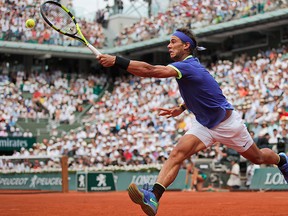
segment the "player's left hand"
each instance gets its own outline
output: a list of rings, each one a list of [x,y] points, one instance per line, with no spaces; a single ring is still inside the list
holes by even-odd
[[[166,116],[167,118],[174,117],[175,117],[181,114],[184,111],[180,108],[179,107],[169,108],[171,109],[163,108],[159,108],[161,107],[157,108],[158,112],[158,115],[161,116]]]
[[[106,54],[101,54],[97,56],[97,58],[100,64],[105,67],[110,67],[114,65],[115,63],[116,56],[114,56]]]

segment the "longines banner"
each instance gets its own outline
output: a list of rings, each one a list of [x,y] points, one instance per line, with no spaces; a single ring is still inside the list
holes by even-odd
[[[36,143],[36,137],[0,137],[0,151],[11,151],[15,150],[18,151],[23,147],[27,149],[28,148],[32,148],[33,144]]]
[[[151,187],[156,182],[159,172],[115,172],[114,175],[114,179],[118,191],[126,191],[130,183],[134,183],[138,186],[141,187],[146,183],[148,183]],[[185,188],[185,170],[181,169],[178,174],[175,180],[168,188],[168,190],[180,190]]]
[[[268,168],[264,168],[256,169],[250,186],[250,189],[255,189],[274,190],[288,190],[288,185],[285,180],[283,176],[280,172],[278,168],[272,167],[266,167]]]

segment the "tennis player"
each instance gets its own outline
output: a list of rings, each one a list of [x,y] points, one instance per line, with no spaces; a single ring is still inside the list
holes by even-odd
[[[179,115],[187,109],[196,116],[192,123],[193,127],[189,130],[180,138],[178,143],[174,148],[162,168],[154,185],[151,189],[146,188],[140,189],[134,184],[129,185],[128,192],[131,199],[134,203],[139,204],[144,212],[148,215],[156,215],[157,213],[160,198],[166,189],[175,179],[181,165],[185,159],[189,158],[194,154],[210,146],[217,141],[234,149],[253,163],[258,164],[277,164],[285,179],[288,183],[288,158],[285,153],[277,154],[268,148],[259,149],[253,141],[239,114],[235,111],[233,107],[226,99],[216,81],[193,54],[198,48],[196,39],[193,33],[189,29],[181,28],[175,31],[170,38],[170,42],[167,47],[171,58],[174,62],[166,66],[156,65],[155,66],[141,61],[136,61],[116,56],[102,54],[97,57],[100,63],[105,67],[117,66],[128,71],[130,73],[142,77],[151,77],[162,78],[175,77],[178,84],[180,93],[185,103],[173,108],[159,108],[159,116],[174,117]]]

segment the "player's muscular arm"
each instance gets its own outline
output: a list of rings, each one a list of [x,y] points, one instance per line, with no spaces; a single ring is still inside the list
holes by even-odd
[[[166,78],[169,77],[175,77],[178,75],[176,71],[172,68],[168,66],[154,65],[156,66],[146,63],[147,62],[137,61],[131,60],[129,65],[127,69],[127,71],[137,76],[146,77]]]
[[[177,71],[172,68],[168,66],[154,65],[152,65],[142,61],[130,60],[124,60],[123,64],[123,57],[120,64],[116,62],[116,56],[109,55],[105,54],[101,54],[97,56],[97,58],[100,64],[101,64],[105,67],[110,67],[114,65],[119,66],[124,69],[128,71],[128,72],[137,76],[144,77],[154,77],[159,78],[176,77],[178,76]],[[126,63],[128,67],[126,69]]]

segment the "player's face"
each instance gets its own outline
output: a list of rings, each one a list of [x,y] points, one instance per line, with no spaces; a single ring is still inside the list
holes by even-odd
[[[170,54],[170,58],[175,61],[179,61],[183,60],[186,56],[183,57],[184,53],[185,54],[184,50],[185,51],[186,44],[182,42],[179,38],[175,36],[171,36],[170,42],[167,47]]]

